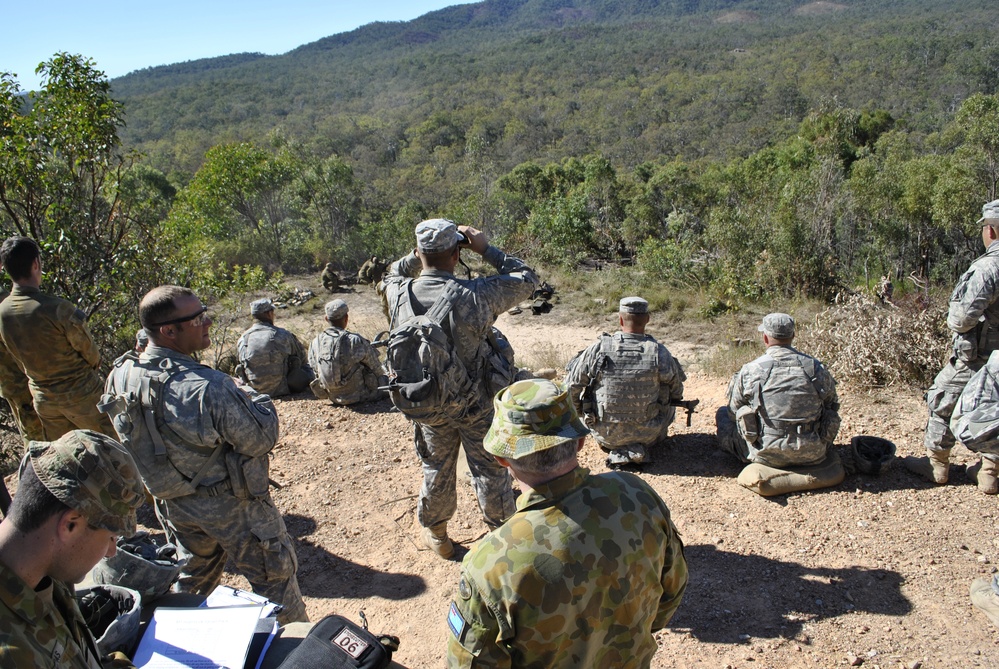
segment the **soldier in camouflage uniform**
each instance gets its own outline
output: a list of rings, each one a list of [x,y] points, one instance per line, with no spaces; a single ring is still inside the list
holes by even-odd
[[[19,483],[9,515],[0,524],[0,667],[58,667],[74,669],[94,669],[131,666],[123,655],[102,657],[77,605],[73,585],[80,582],[101,558],[115,555],[117,536],[133,536],[136,526],[135,512],[144,499],[144,491],[133,459],[116,441],[98,432],[79,430],[69,432],[54,442],[31,442],[21,468]]]
[[[414,313],[426,313],[451,281],[456,283],[460,293],[449,320],[450,341],[474,385],[465,419],[457,422],[446,417],[413,424],[416,450],[423,463],[423,481],[418,508],[418,520],[424,529],[423,537],[428,546],[443,557],[451,557],[454,547],[447,534],[447,523],[456,511],[456,468],[460,444],[464,448],[478,502],[486,523],[495,528],[515,509],[509,474],[483,450],[482,441],[492,417],[491,395],[484,380],[490,371],[488,363],[491,350],[487,337],[497,316],[531,295],[537,282],[536,273],[522,261],[489,244],[485,234],[471,227],[457,225],[445,219],[431,219],[416,226],[417,249],[390,266],[382,285],[392,328],[399,324],[403,301],[411,299]],[[457,279],[452,272],[459,261],[459,241],[462,245],[478,254],[498,271],[496,275],[468,280]]]
[[[333,268],[332,263],[326,263],[321,275],[322,284],[327,291],[333,292],[339,288],[339,277]]]
[[[680,604],[688,578],[683,546],[665,503],[650,486],[634,475],[621,472],[592,475],[576,461],[587,430],[576,415],[565,387],[547,380],[518,381],[496,397],[494,417],[484,447],[511,471],[523,490],[514,515],[482,539],[464,558],[457,592],[448,612],[448,666],[452,668],[493,667],[571,667],[627,669],[649,667],[658,645],[652,633],[666,626]]]
[[[40,421],[45,440],[54,440],[73,429],[90,429],[114,436],[114,431],[107,418],[96,410],[103,382],[97,371],[100,364],[100,353],[86,325],[86,315],[71,302],[40,292],[41,275],[40,252],[37,244],[29,238],[14,237],[5,241],[0,249],[0,260],[14,282],[12,293],[0,303],[0,341],[22,374],[27,377],[34,408]]]
[[[991,352],[987,363],[971,377],[959,397],[952,413],[949,426],[951,434],[969,449],[982,455],[980,462],[968,468],[967,473],[983,493],[993,495],[999,491],[995,474],[999,471],[999,350]]]
[[[924,436],[926,458],[903,457],[903,465],[927,480],[939,484],[947,483],[949,475],[949,457],[956,440],[949,426],[955,403],[973,374],[983,366],[993,350],[999,349],[999,242],[999,199],[985,205],[980,219],[982,238],[986,253],[974,261],[958,282],[950,298],[947,326],[953,332],[952,353],[947,364],[938,374],[926,395],[929,415]],[[981,489],[995,491],[998,472],[993,461],[982,461],[978,482]]]
[[[773,313],[765,316],[759,328],[766,350],[762,356],[746,364],[733,377],[728,388],[728,405],[719,408],[716,414],[718,446],[749,465],[738,478],[740,484],[762,495],[780,494],[835,485],[843,480],[845,472],[833,445],[840,426],[839,405],[834,380],[821,362],[791,347],[795,332],[794,320],[787,314]]]
[[[25,442],[32,440],[44,440],[44,434],[41,423],[34,409],[28,378],[20,368],[1,342],[0,345],[0,396],[6,399],[11,409],[13,419],[20,434]],[[0,303],[9,296],[9,292],[3,290],[0,294]]]
[[[237,344],[239,364],[236,370],[237,374],[256,391],[276,397],[304,391],[316,376],[309,365],[304,347],[295,335],[287,330],[274,325],[275,309],[271,300],[265,298],[251,302],[250,313],[256,322],[242,334]]]
[[[319,399],[329,399],[331,403],[344,406],[358,403],[381,400],[387,397],[386,391],[377,389],[387,384],[387,380],[377,353],[368,340],[357,334],[345,331],[349,319],[348,306],[345,301],[338,299],[325,304],[325,319],[329,327],[318,335],[310,345],[308,357],[310,365],[317,375],[310,386]]]
[[[112,414],[123,445],[132,453],[145,485],[154,498],[154,509],[170,543],[179,545],[188,561],[176,586],[180,591],[207,595],[219,582],[228,558],[246,578],[255,592],[284,607],[278,617],[281,624],[307,619],[297,580],[297,557],[284,523],[268,491],[268,455],[278,440],[278,417],[270,397],[238,386],[232,377],[197,362],[190,355],[211,346],[207,309],[189,289],[176,286],[161,286],[150,291],[140,302],[140,320],[151,341],[139,358],[122,357],[108,378],[102,408]]]
[[[649,319],[648,301],[638,297],[626,297],[619,302],[619,323],[622,330],[612,335],[603,334],[598,341],[577,355],[568,365],[566,381],[576,412],[583,417],[598,444],[609,453],[607,464],[613,467],[630,463],[639,464],[646,460],[646,447],[660,444],[667,438],[668,428],[675,418],[675,409],[669,401],[682,399],[685,375],[681,367],[666,348],[644,332]]]

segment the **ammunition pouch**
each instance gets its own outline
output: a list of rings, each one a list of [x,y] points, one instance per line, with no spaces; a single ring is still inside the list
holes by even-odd
[[[264,498],[268,494],[269,484],[269,464],[267,456],[255,457],[247,456],[230,450],[224,455],[226,467],[229,474],[233,495],[240,499]]]
[[[736,425],[741,436],[749,443],[755,443],[759,437],[759,422],[755,410],[750,406],[743,406],[736,412]]]

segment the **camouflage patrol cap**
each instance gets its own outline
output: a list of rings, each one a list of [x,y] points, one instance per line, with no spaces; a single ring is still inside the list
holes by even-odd
[[[784,340],[793,338],[795,334],[795,324],[793,319],[790,315],[782,313],[772,313],[765,316],[758,327],[758,331],[762,332],[774,338]]]
[[[999,200],[995,200],[985,204],[982,210],[982,217],[976,224],[980,224],[987,220],[999,219]]]
[[[348,305],[343,299],[336,299],[326,303],[325,308],[325,314],[327,319],[331,321],[339,320],[348,313]]]
[[[498,393],[494,399],[495,413],[490,427],[484,439],[484,447],[487,452],[504,458],[515,459],[552,448],[566,442],[584,437],[589,431],[578,417],[565,387],[558,383],[544,379],[530,379],[515,383]]]
[[[27,455],[40,482],[61,502],[84,515],[91,525],[122,535],[134,535],[136,524],[136,510],[145,499],[145,490],[131,455],[116,441],[105,435],[91,430],[72,430],[54,442],[30,441]]]
[[[619,303],[619,313],[644,314],[648,313],[648,303],[645,299],[635,296],[622,298]]]
[[[148,334],[144,328],[140,328],[136,333],[135,338],[136,344],[143,348],[147,346],[149,341]]]
[[[274,306],[272,302],[269,298],[261,298],[250,303],[250,311],[251,315],[256,316],[270,312],[274,310]]]
[[[458,243],[460,238],[457,227],[453,221],[440,218],[425,220],[417,225],[415,231],[417,242],[417,247],[422,251],[430,253],[444,252],[453,249]]]

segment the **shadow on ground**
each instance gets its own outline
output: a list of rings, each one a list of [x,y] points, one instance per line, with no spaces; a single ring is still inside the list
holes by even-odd
[[[418,575],[383,572],[344,559],[313,543],[309,538],[316,528],[315,520],[304,516],[292,514],[284,517],[289,533],[294,539],[300,566],[298,573],[299,585],[303,595],[321,598],[338,598],[363,599],[375,596],[391,600],[402,600],[417,596],[425,591],[427,586],[423,578]]]
[[[698,640],[711,643],[740,643],[749,638],[790,638],[796,636],[810,622],[856,612],[901,616],[910,612],[913,606],[901,593],[902,578],[897,572],[860,568],[815,568],[753,555],[746,555],[719,550],[712,544],[686,546],[685,552],[690,574],[689,584],[682,603],[670,625],[675,630],[688,630]]]

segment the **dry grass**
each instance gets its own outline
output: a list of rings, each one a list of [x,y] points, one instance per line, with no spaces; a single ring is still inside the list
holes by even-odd
[[[801,348],[825,363],[838,381],[848,381],[861,385],[879,387],[905,384],[927,387],[943,363],[942,357],[948,346],[948,335],[944,328],[945,316],[940,309],[924,308],[914,300],[898,305],[881,305],[865,295],[848,296],[842,303],[835,304],[816,316],[812,325],[803,329],[800,340]]]
[[[518,351],[516,362],[519,367],[524,367],[534,370],[549,368],[555,369],[561,374],[569,361],[578,352],[568,345],[541,341],[534,344],[526,351]]]

